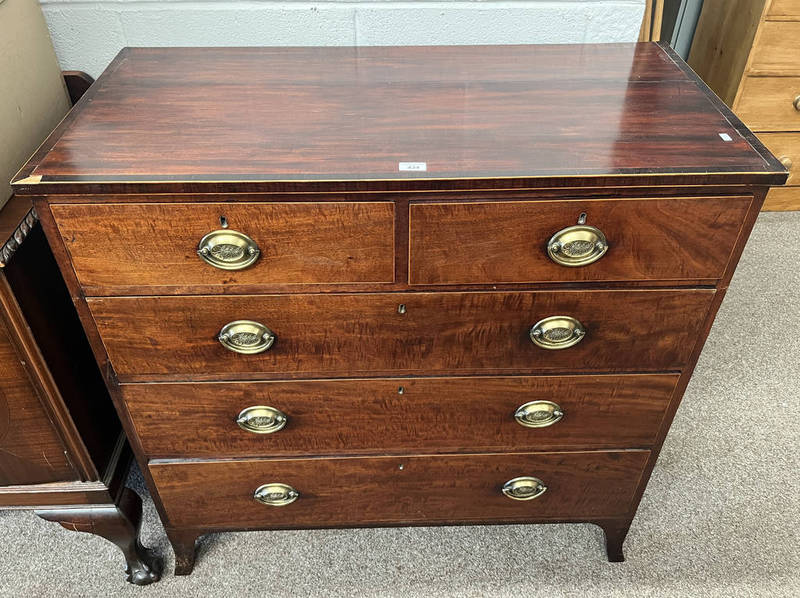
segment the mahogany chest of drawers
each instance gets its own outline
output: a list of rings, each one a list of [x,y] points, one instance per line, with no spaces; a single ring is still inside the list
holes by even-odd
[[[16,192],[32,196],[177,555],[176,573],[192,571],[196,537],[219,530],[464,523],[593,522],[605,529],[609,559],[622,561],[622,544],[676,409],[768,188],[786,181],[786,170],[667,47],[656,44],[377,48],[125,49],[17,177]]]

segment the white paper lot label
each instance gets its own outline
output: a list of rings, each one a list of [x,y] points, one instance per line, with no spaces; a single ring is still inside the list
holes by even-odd
[[[399,162],[399,171],[427,171],[427,162]]]

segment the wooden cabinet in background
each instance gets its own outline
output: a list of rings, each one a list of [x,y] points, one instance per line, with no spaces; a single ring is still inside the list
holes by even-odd
[[[66,529],[96,534],[118,544],[127,562],[128,581],[141,586],[160,579],[160,561],[138,542],[142,506],[139,496],[124,485],[132,456],[88,341],[29,199],[14,197],[0,212],[0,387],[0,508],[32,509],[43,519],[60,523]]]
[[[800,210],[800,179],[797,175],[800,168],[800,35],[800,0],[705,0],[695,35],[688,63],[780,160],[791,173],[786,186],[770,190],[764,204],[763,210]]]

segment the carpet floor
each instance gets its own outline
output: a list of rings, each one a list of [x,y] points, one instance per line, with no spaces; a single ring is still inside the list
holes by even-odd
[[[679,411],[625,545],[627,563],[610,564],[605,560],[600,529],[590,525],[502,526],[225,533],[206,536],[201,542],[195,572],[187,578],[172,575],[173,555],[137,470],[132,471],[129,483],[145,496],[144,543],[165,555],[166,571],[161,582],[141,589],[124,583],[122,556],[114,546],[95,536],[67,531],[28,512],[0,510],[0,597],[54,596],[223,597],[280,596],[517,597],[521,596],[686,597],[800,597],[800,253],[791,248],[800,247],[800,213],[766,213],[760,216]]]

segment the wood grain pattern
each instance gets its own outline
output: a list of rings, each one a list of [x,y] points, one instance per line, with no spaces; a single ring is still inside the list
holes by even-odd
[[[774,17],[787,16],[800,18],[800,0],[771,0],[767,15],[770,17]]]
[[[763,211],[781,211],[800,210],[800,187],[794,186],[792,187],[780,187],[771,189],[764,203]]]
[[[800,50],[797,45],[797,41],[800,37],[800,21],[767,21],[761,22],[759,34],[752,49],[748,67],[750,71],[758,71],[779,74],[796,75],[800,74]]]
[[[274,203],[82,204],[52,205],[52,211],[80,282],[95,294],[105,294],[121,285],[152,286],[151,295],[158,292],[157,287],[168,285],[206,285],[231,289],[244,285],[346,283],[391,283],[394,279],[394,205],[390,202],[360,202],[294,203]],[[198,242],[209,232],[220,229],[223,216],[231,229],[245,233],[257,243],[262,253],[257,262],[245,270],[231,271],[218,269],[204,262],[197,255]]]
[[[746,76],[743,81],[735,107],[738,115],[749,127],[758,132],[771,132],[800,131],[800,112],[794,108],[793,103],[800,93],[800,77],[756,77]]]
[[[626,512],[649,454],[646,450],[612,452],[506,454],[431,457],[419,456],[330,459],[242,460],[219,462],[150,463],[150,469],[166,505],[169,524],[175,526],[286,528],[424,521],[432,523],[439,521],[455,522],[584,518],[621,515]],[[539,477],[549,488],[542,496],[530,501],[511,500],[501,493],[501,486],[510,479],[526,475]],[[273,482],[289,484],[300,493],[300,499],[284,507],[272,507],[258,503],[251,497],[258,486]]]
[[[76,480],[80,477],[66,457],[65,448],[51,421],[43,407],[9,338],[6,326],[0,320],[0,486],[27,484],[37,484],[67,480]]]
[[[732,106],[741,80],[747,64],[752,44],[757,32],[765,0],[704,0],[687,62],[727,105]]]
[[[91,101],[81,101],[71,121],[22,174],[40,177],[38,190],[60,181],[151,182],[316,181],[426,180],[429,189],[435,179],[539,178],[638,174],[768,172],[774,167],[735,130],[732,119],[709,101],[708,92],[686,76],[671,56],[656,44],[602,44],[598,45],[311,48],[168,48],[126,49],[88,93]],[[400,172],[398,163],[427,162],[426,172]],[[735,142],[721,143],[720,132],[729,132]],[[569,130],[571,143],[563,144],[563,131]]]
[[[410,205],[410,283],[415,284],[441,284],[612,281],[667,279],[718,278],[723,272],[739,233],[740,224],[751,202],[751,197],[723,198],[601,201],[432,203]],[[610,247],[606,255],[590,266],[572,268],[556,264],[547,256],[546,247],[553,233],[576,223],[581,213],[587,216],[586,223],[599,228],[605,234]]]
[[[198,297],[90,298],[89,305],[120,381],[201,379],[351,376],[386,373],[429,374],[456,372],[507,372],[673,370],[683,367],[698,327],[715,292],[708,290],[678,291],[566,291],[562,292],[341,294]],[[270,351],[254,355],[241,355],[224,348],[215,338],[225,323],[241,319],[257,320],[270,328],[278,337]],[[548,351],[532,344],[528,331],[540,318],[564,314],[580,319],[588,331],[585,339],[568,350]],[[399,304],[406,305],[406,314],[397,313]]]
[[[781,160],[789,160],[789,165],[785,164],[789,171],[789,177],[787,181],[787,185],[800,185],[800,132],[790,132],[788,133],[763,133],[758,136],[766,146]]]
[[[286,382],[175,384],[133,384],[121,386],[123,397],[146,454],[151,458],[195,458],[424,452],[525,451],[530,450],[649,446],[655,437],[678,375],[657,375],[470,378],[351,380],[329,380]],[[269,405],[287,414],[289,422],[281,431],[266,435],[244,431],[233,422],[241,410],[252,405]],[[533,429],[520,426],[513,416],[518,407],[534,399],[557,402],[566,416],[550,427]]]

